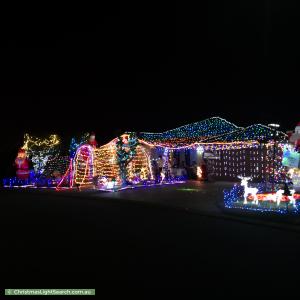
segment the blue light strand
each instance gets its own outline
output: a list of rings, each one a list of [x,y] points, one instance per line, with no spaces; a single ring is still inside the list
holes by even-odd
[[[239,142],[254,141],[269,141],[274,139],[274,130],[267,126],[260,124],[255,124],[245,128],[236,126],[235,124],[231,123],[226,120],[219,117],[213,117],[202,121],[190,124],[160,133],[155,133],[143,132],[139,134],[139,138],[151,143],[168,143],[173,146],[180,146],[198,142],[210,143],[225,142],[234,142],[241,141]],[[285,140],[287,136],[284,132],[277,131],[277,140]]]

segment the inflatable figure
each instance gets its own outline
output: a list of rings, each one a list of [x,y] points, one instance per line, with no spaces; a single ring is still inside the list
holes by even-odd
[[[296,149],[296,151],[300,151],[300,121],[295,128],[295,132],[291,134],[291,135],[289,139],[290,143],[294,144]]]
[[[26,155],[26,151],[23,149],[19,149],[17,156],[15,160],[16,171],[16,175],[18,179],[25,180],[29,178],[29,161]]]
[[[96,133],[92,132],[89,137],[89,139],[88,144],[95,148],[99,145],[98,144],[95,138],[95,134]]]

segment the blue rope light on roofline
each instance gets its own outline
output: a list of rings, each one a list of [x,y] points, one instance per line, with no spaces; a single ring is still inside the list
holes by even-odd
[[[213,117],[202,121],[186,125],[160,133],[155,133],[143,132],[139,134],[139,138],[147,142],[154,143],[159,143],[161,144],[166,142],[176,146],[186,145],[198,142],[205,143],[232,142],[257,141],[274,140],[274,130],[267,126],[262,124],[255,124],[245,128],[237,126],[230,122],[229,122],[222,118],[218,117]],[[287,136],[286,134],[280,131],[276,131],[278,140],[285,140]]]

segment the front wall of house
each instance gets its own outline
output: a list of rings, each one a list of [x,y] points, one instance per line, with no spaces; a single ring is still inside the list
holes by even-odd
[[[213,178],[217,180],[237,180],[238,176],[242,176],[251,177],[255,179],[266,179],[270,175],[269,171],[273,166],[273,159],[270,155],[270,147],[264,145],[252,148],[238,149],[219,150],[215,151],[216,156],[220,156],[220,159],[216,159],[206,160],[209,174]],[[278,159],[282,153],[278,148],[276,157],[277,155]]]
[[[263,179],[269,176],[268,170],[272,167],[272,163],[273,159],[268,152],[274,148],[271,146],[259,145],[255,147],[235,149],[219,150],[212,151],[214,158],[212,159],[203,159],[203,156],[195,149],[169,150],[169,156],[172,166],[179,167],[187,167],[196,165],[199,166],[205,161],[209,177],[218,180],[237,180],[239,175],[259,179]],[[151,155],[152,159],[156,159],[159,155],[163,156],[164,148],[152,148]],[[279,147],[277,151],[277,156],[282,154]]]

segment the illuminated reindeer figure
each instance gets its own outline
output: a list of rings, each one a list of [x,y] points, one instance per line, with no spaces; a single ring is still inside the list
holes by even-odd
[[[293,206],[296,206],[296,199],[295,201],[294,195],[296,191],[294,189],[290,190],[291,194],[292,195],[287,197],[290,199]]]
[[[277,206],[279,206],[281,202],[282,196],[283,198],[284,191],[285,190],[281,189],[277,191],[275,195],[275,200],[277,204]],[[288,196],[288,198],[291,202],[294,207],[296,203],[295,202],[295,198],[293,196],[295,192],[294,188],[293,190],[290,190],[291,196]]]
[[[256,188],[252,188],[248,187],[248,181],[252,178],[250,177],[246,177],[238,176],[239,179],[241,179],[241,186],[245,187],[244,188],[244,204],[247,204],[247,198],[249,195],[249,194],[253,195],[254,199],[254,204],[256,204],[258,203],[258,199],[256,193],[257,195],[258,189]]]

